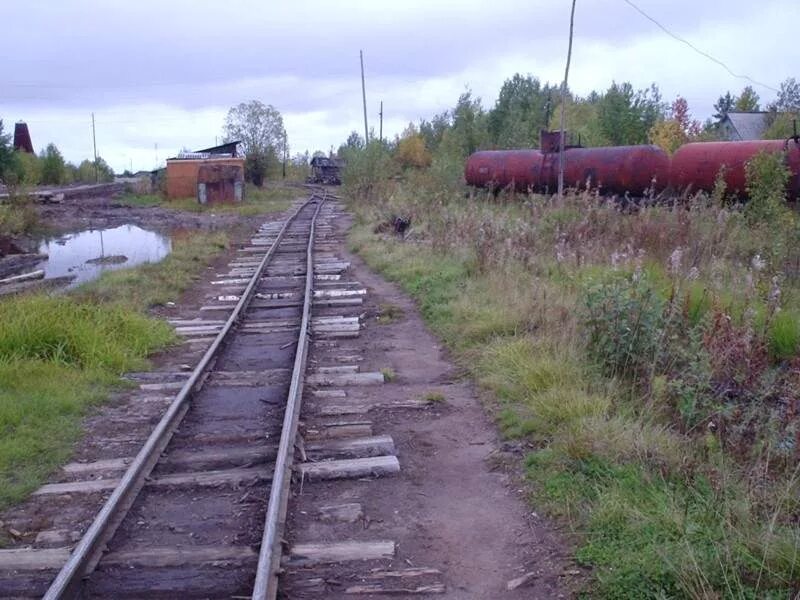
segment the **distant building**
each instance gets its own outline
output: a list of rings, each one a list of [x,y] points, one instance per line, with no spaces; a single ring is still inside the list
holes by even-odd
[[[30,135],[27,124],[24,122],[17,122],[15,125],[13,146],[15,150],[33,154],[34,151]]]
[[[767,127],[767,112],[749,112],[729,111],[719,124],[719,131],[722,139],[728,141],[735,141],[758,140],[762,139]]]

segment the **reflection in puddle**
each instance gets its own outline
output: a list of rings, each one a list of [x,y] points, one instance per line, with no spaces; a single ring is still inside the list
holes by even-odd
[[[36,268],[44,269],[46,279],[61,277],[75,277],[70,287],[93,279],[106,271],[131,267],[143,263],[160,261],[171,252],[171,242],[168,237],[133,225],[124,225],[115,228],[91,230],[68,234],[40,242],[39,252],[48,254],[49,258]]]

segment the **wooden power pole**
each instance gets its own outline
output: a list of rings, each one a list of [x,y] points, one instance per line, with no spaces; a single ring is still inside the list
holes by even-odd
[[[94,163],[95,175],[96,183],[99,183],[98,163],[97,158],[96,140],[95,125],[95,120],[94,113],[92,113],[92,125],[93,141],[94,159]]]
[[[382,139],[383,117],[383,101],[381,101],[380,104],[380,110],[379,114],[380,118],[379,133],[379,140],[382,144]]]
[[[565,114],[566,100],[567,84],[570,65],[573,39],[574,17],[576,0],[572,0],[569,35],[568,52],[564,78],[561,89],[560,126],[559,159],[558,192],[559,198],[563,197],[564,177],[564,157],[565,135]]]
[[[365,141],[365,145],[369,143],[368,123],[367,118],[367,110],[365,88],[364,62],[363,59],[363,51],[360,51],[361,76],[362,88],[362,93],[363,109],[364,119]]]

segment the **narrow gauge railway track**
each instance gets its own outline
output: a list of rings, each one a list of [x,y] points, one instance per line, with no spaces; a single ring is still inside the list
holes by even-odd
[[[360,292],[333,287],[314,290],[314,281],[335,280],[346,265],[314,256],[316,219],[326,199],[325,192],[314,192],[284,223],[266,224],[219,282],[222,292],[215,304],[201,307],[202,318],[174,321],[177,332],[209,346],[192,372],[174,374],[175,381],[153,384],[160,390],[179,389],[177,394],[137,455],[130,459],[111,459],[86,466],[86,473],[95,468],[95,478],[48,484],[36,493],[80,498],[80,493],[110,490],[111,494],[75,547],[6,551],[0,558],[0,597],[39,597],[35,581],[26,581],[25,572],[50,570],[60,559],[63,566],[43,596],[48,599],[79,597],[275,597],[283,531],[310,329],[323,336],[347,336],[360,327],[344,317],[311,317],[311,304],[349,305]],[[221,313],[229,313],[226,319],[215,318]]]

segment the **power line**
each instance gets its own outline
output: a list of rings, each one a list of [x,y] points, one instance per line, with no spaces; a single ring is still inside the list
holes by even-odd
[[[697,53],[701,55],[724,68],[729,74],[736,78],[747,80],[754,84],[765,88],[777,93],[781,93],[778,89],[762,82],[756,80],[747,75],[736,73],[725,63],[706,52],[700,49],[684,38],[672,32],[654,18],[648,14],[630,0],[622,0],[627,4],[657,26],[671,37],[689,47]]]

